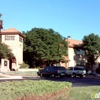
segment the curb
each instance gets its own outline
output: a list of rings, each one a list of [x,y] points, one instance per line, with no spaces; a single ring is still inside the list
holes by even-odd
[[[86,78],[93,78],[100,79],[100,76],[92,75],[86,75]]]

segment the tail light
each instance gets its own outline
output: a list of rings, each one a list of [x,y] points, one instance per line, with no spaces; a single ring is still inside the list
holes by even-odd
[[[57,70],[57,73],[59,73],[59,70]]]

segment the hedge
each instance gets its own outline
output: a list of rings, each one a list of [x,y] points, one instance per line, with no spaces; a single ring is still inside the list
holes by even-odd
[[[65,97],[68,94],[68,92],[67,94],[69,88],[70,88],[72,84],[68,82],[59,82],[44,80],[32,81],[34,80],[24,80],[22,81],[18,81],[8,82],[10,81],[5,82],[1,82],[0,85],[0,100],[33,100],[31,99],[36,100],[41,100],[41,98],[46,96],[48,97],[48,94],[50,97],[50,95],[52,96],[52,100],[54,100],[55,98],[53,99],[53,95],[57,93],[59,93],[62,95],[63,97],[65,93]],[[65,91],[66,88],[66,92],[62,92],[61,91]],[[44,100],[48,99],[46,98],[44,99]],[[38,98],[39,96],[40,98],[40,99]],[[62,93],[64,94],[62,94],[60,93]]]

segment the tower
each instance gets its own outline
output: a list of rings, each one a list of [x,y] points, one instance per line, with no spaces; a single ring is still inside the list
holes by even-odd
[[[19,68],[21,66],[19,65],[23,63],[23,38],[26,36],[14,28],[9,28],[9,29],[1,31],[0,35],[1,33],[1,42],[7,44],[5,45],[9,45],[8,46],[12,51],[13,55],[14,53],[14,58],[8,59],[8,64],[9,62],[8,66],[9,64],[8,68],[11,70],[14,69],[15,70]],[[4,67],[3,63],[1,66]]]

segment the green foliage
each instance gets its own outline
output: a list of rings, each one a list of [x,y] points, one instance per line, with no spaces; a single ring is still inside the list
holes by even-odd
[[[8,47],[7,45],[0,42],[0,59],[3,58],[10,58],[14,57],[13,53],[12,52]]]
[[[21,63],[23,64],[20,64],[20,68],[29,68],[29,65],[25,63]]]
[[[24,60],[28,62],[30,66],[33,66],[34,64],[36,65],[37,63],[37,65],[41,63],[43,63],[43,61],[47,61],[49,64],[55,62],[59,62],[62,58],[63,60],[62,55],[67,55],[67,42],[65,42],[65,39],[57,32],[56,32],[52,29],[46,30],[48,29],[38,28],[33,28],[33,29],[25,33],[25,32],[23,33],[27,36],[26,37],[24,40]]]
[[[34,95],[38,96],[50,93],[57,92],[59,90],[63,89],[67,87],[71,87],[72,84],[68,82],[56,82],[43,80],[39,81],[25,80],[23,81],[18,81],[8,82],[4,82],[0,83],[0,99],[3,100],[16,100],[17,98],[31,96],[29,95]]]
[[[95,33],[92,33],[87,36],[84,36],[83,43],[83,48],[85,49],[87,57],[88,57],[88,62],[89,62],[93,65],[98,57],[100,56],[100,37],[99,36],[94,34]]]

